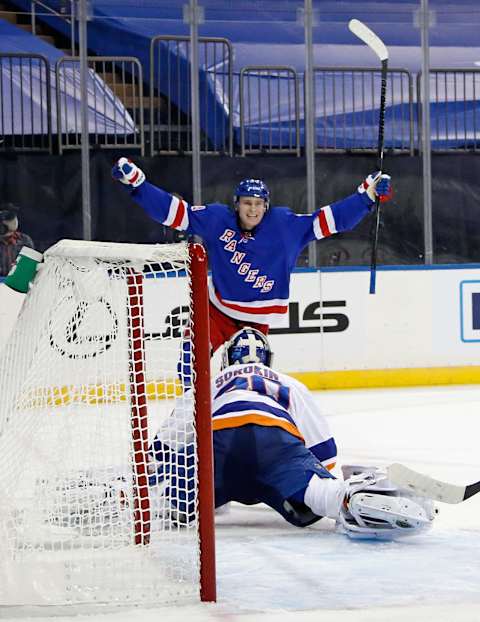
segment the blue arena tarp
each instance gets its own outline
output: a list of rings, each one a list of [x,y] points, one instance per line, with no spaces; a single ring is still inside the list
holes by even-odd
[[[299,17],[304,1],[272,0],[198,0],[205,10],[205,21],[200,25],[199,34],[204,37],[224,37],[233,43],[234,95],[238,93],[238,73],[247,65],[289,65],[302,76],[305,68],[304,27]],[[313,4],[316,14],[313,32],[315,65],[325,66],[375,67],[377,60],[371,51],[357,40],[346,27],[350,17],[359,17],[374,29],[389,47],[390,66],[416,73],[421,69],[420,31],[414,24],[414,15],[421,2],[399,0],[368,2],[349,1],[315,0]],[[136,56],[142,62],[145,77],[149,75],[149,50],[151,38],[158,35],[189,35],[189,27],[183,20],[183,6],[186,0],[170,0],[163,2],[156,0],[95,0],[92,4],[93,17],[88,26],[89,47],[99,54]],[[430,30],[430,62],[432,67],[467,68],[478,69],[480,61],[480,14],[477,0],[466,0],[453,4],[443,0],[430,0],[430,9],[435,12],[435,21]],[[434,147],[456,147],[475,137],[477,116],[480,112],[479,105],[473,94],[467,95],[465,107],[470,113],[464,114],[455,106],[445,106],[440,95],[440,104],[432,106],[432,124],[438,129],[433,138]],[[208,68],[204,66],[200,102],[202,127],[215,145],[215,136],[221,136],[228,125],[228,108],[225,104],[226,96],[219,82],[212,81]],[[268,127],[261,120],[262,101],[253,96],[247,128],[250,140],[260,142],[263,134],[269,132],[267,143],[284,135],[291,116],[287,103],[283,103],[278,113],[279,119]],[[179,86],[171,91],[171,100],[186,113],[189,99],[185,91],[188,80],[188,58],[180,50],[178,68],[170,77]],[[362,146],[358,138],[358,127],[348,124],[362,121],[354,111],[352,94],[345,93],[346,109],[340,121],[344,126],[345,148]],[[337,113],[328,114],[323,110],[317,114],[317,143],[335,147],[334,128],[339,120]],[[399,135],[400,124],[392,122],[400,111],[398,105],[387,112],[386,147],[395,147],[405,142],[405,135]],[[237,142],[239,138],[238,95],[234,100],[233,123]],[[464,126],[460,134],[452,135],[441,131],[441,126],[454,127],[460,123]],[[69,25],[54,18],[47,18],[50,22],[69,36]],[[367,121],[363,128],[363,136],[369,136],[376,122]],[[16,4],[29,11],[30,0],[14,0]],[[368,119],[376,118],[376,104],[372,102]],[[49,5],[60,7],[60,0],[50,0]],[[317,102],[324,95],[317,86]],[[443,101],[448,102],[453,93],[446,93]],[[417,132],[416,114],[413,119],[415,136]],[[303,123],[301,119],[300,132],[303,144]],[[299,113],[303,120],[303,104]],[[165,49],[162,54],[171,55]],[[262,80],[257,87],[262,89]]]
[[[47,84],[47,73],[50,83],[50,90],[52,133],[57,133],[57,107],[55,70],[56,62],[64,56],[59,50],[27,32],[5,21],[0,18],[0,79],[2,113],[0,117],[0,133],[5,135],[28,134],[45,134],[47,129],[47,110],[46,106]],[[135,132],[135,125],[130,115],[121,102],[97,74],[90,70],[87,77],[88,107],[88,124],[89,132],[102,134],[131,133]],[[81,127],[79,117],[80,91],[80,73],[79,64],[69,61],[63,66],[60,83],[60,97],[62,114],[61,133],[79,132]]]

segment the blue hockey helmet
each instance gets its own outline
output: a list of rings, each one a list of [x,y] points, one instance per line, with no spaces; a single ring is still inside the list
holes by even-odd
[[[257,197],[263,199],[265,202],[265,209],[268,209],[270,204],[270,192],[265,182],[258,179],[244,179],[237,186],[234,193],[234,205],[238,204],[239,198],[243,196],[248,197]]]
[[[270,367],[273,355],[266,336],[258,330],[250,327],[244,327],[232,336],[229,342],[226,342],[222,356],[222,369],[231,365],[237,364],[260,363]]]

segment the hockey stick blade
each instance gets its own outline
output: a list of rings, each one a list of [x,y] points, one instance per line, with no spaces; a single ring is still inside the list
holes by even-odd
[[[365,43],[378,57],[382,62],[387,59],[389,55],[386,47],[380,38],[362,22],[357,19],[351,19],[348,24],[349,30]]]
[[[435,479],[429,476],[411,469],[399,463],[394,463],[387,467],[387,471],[388,477],[394,484],[407,489],[420,496],[424,496],[433,500],[451,504],[456,504],[464,501],[480,492],[480,481],[466,486],[452,484]]]

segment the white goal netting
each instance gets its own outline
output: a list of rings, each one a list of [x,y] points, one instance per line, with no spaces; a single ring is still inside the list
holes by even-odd
[[[180,376],[177,369],[184,326],[191,329],[185,338],[187,346],[193,330],[188,245],[132,245],[62,241],[47,251],[44,262],[23,305],[17,323],[0,359],[0,605],[155,604],[199,599],[199,556],[196,434],[193,419],[193,392],[181,384],[191,381],[188,365]],[[183,414],[170,422],[173,407]]]

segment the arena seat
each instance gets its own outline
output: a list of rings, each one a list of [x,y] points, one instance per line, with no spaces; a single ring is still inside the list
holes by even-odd
[[[5,135],[25,134],[37,134],[46,132],[46,92],[47,70],[50,74],[52,134],[57,132],[56,90],[55,67],[58,60],[63,57],[63,53],[59,50],[26,31],[0,18],[0,67],[2,94],[2,118],[1,133]],[[135,133],[135,124],[121,102],[101,79],[90,70],[87,79],[87,85],[89,101],[89,130],[113,135],[119,131]],[[60,84],[62,107],[62,131],[67,133],[78,131],[78,105],[80,100],[79,71],[71,69],[63,72]],[[38,62],[35,55],[41,55],[45,61]],[[94,105],[95,99],[102,103],[101,107]],[[122,119],[122,126],[117,122]]]
[[[238,93],[238,75],[242,67],[249,65],[289,65],[302,76],[305,68],[304,29],[297,12],[303,7],[303,2],[285,2],[242,0],[230,4],[220,0],[198,0],[205,8],[205,20],[199,28],[199,35],[206,37],[223,37],[231,41],[234,49],[234,94]],[[388,45],[390,56],[390,67],[406,69],[414,75],[421,70],[420,32],[413,24],[413,15],[419,4],[410,0],[392,0],[378,9],[378,3],[365,1],[358,16],[358,2],[350,0],[340,3],[329,0],[320,0],[313,5],[319,10],[319,17],[313,29],[315,64],[324,67],[374,67],[379,64],[372,52],[349,32],[347,25],[349,19],[356,16],[368,23]],[[144,75],[148,80],[150,63],[149,50],[151,38],[157,35],[189,35],[189,27],[183,20],[182,10],[186,0],[169,0],[168,5],[152,0],[94,0],[93,17],[88,26],[89,48],[99,55],[131,55],[139,58],[144,68]],[[480,14],[474,10],[478,0],[464,0],[452,6],[445,0],[432,0],[429,7],[436,12],[436,22],[430,33],[430,62],[432,67],[465,68],[477,69],[480,61]],[[450,94],[432,108],[432,122],[439,116],[441,124],[462,125],[461,138],[448,136],[440,131],[433,144],[439,148],[460,146],[475,129],[475,116],[478,105],[471,88],[460,108],[445,109]],[[224,94],[219,93],[219,83],[211,83],[201,97],[201,106],[206,108],[201,115],[202,128],[213,141],[228,122],[228,113],[222,105]],[[257,142],[261,142],[262,133],[272,130],[258,121],[261,116],[257,98],[253,97],[249,131],[258,134]],[[347,91],[345,108],[341,121],[346,127],[358,121],[351,95]],[[330,141],[324,129],[335,123],[335,112],[318,119],[317,128],[318,136]],[[276,136],[281,137],[290,114],[286,104],[279,112]],[[396,147],[400,139],[393,126],[386,133],[386,147]],[[69,25],[53,17],[44,17],[51,25],[69,35]],[[239,137],[238,97],[234,97],[233,126],[238,143]],[[188,59],[183,57],[178,60],[184,67],[177,77],[180,86],[188,67]],[[358,147],[354,133],[347,134],[346,148]],[[29,10],[31,0],[13,0],[16,5]],[[387,113],[387,119],[406,112],[392,107]],[[300,107],[300,132],[303,145],[303,111]],[[59,8],[62,0],[49,0],[50,5]],[[184,101],[173,101],[181,108],[185,107]],[[377,78],[375,92],[380,91]]]

